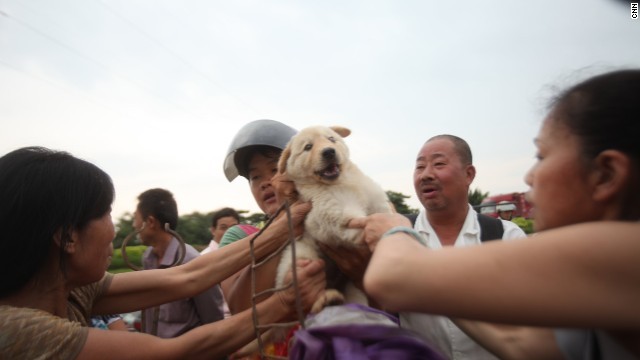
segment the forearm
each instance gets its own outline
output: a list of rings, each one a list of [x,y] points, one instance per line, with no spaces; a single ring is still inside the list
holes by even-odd
[[[560,360],[565,358],[556,343],[552,329],[546,328],[527,327],[496,324],[490,323],[452,318],[451,320],[463,331],[478,344],[501,359],[510,360],[525,360],[529,359],[534,360],[541,359]]]
[[[640,327],[640,313],[636,310],[640,299],[640,264],[637,260],[640,246],[637,236],[639,224],[629,223],[595,223],[575,226],[539,233],[533,238],[509,242],[491,242],[482,246],[433,250],[411,246],[413,240],[405,234],[396,234],[380,240],[365,276],[366,291],[386,307],[397,310],[423,312],[492,322],[552,327],[590,327],[608,329]]]
[[[251,309],[227,319],[198,327],[176,338],[164,339],[146,334],[115,331],[90,330],[87,340],[77,359],[81,360],[88,359],[92,360],[101,359],[139,359],[144,358],[161,359],[204,359],[221,358],[235,351],[255,338]],[[257,306],[258,320],[261,325],[276,322],[291,315],[291,307],[281,301],[279,296],[275,294]]]
[[[216,358],[225,356],[237,350],[248,343],[255,338],[255,334],[251,308],[240,313],[222,321],[199,327],[184,335],[185,339],[176,338],[182,341],[180,345],[185,352],[185,356],[179,358]],[[261,303],[257,305],[258,323],[263,325],[280,321],[291,314],[291,308],[282,302],[277,294],[271,296]]]
[[[235,314],[251,307],[251,298],[252,294],[251,287],[251,269],[249,265],[238,273],[223,282],[223,291],[231,313]],[[257,269],[255,274],[256,278],[256,293],[258,293],[275,286],[275,280],[277,268],[280,260],[280,254],[269,260]],[[267,295],[265,297],[257,299],[258,302],[262,301]]]
[[[118,313],[136,310],[169,302],[174,300],[193,296],[218,283],[235,273],[250,263],[250,255],[249,242],[256,234],[243,239],[217,250],[198,257],[183,265],[167,269],[149,270],[119,274],[115,275],[106,295],[93,306],[96,313]],[[262,257],[278,249],[289,237],[288,233],[281,224],[265,230],[254,242],[254,252],[258,257]]]

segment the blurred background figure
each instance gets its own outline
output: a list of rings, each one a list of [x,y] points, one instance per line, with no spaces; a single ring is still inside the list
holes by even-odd
[[[511,221],[513,217],[513,214],[516,208],[515,204],[507,202],[508,201],[502,201],[497,204],[496,210],[498,215],[502,220]]]
[[[155,188],[145,191],[137,197],[139,201],[134,216],[134,228],[139,231],[139,237],[144,245],[148,246],[143,255],[144,270],[166,268],[173,266],[179,258],[179,241],[169,232],[165,230],[165,224],[169,224],[169,229],[176,231],[178,219],[177,204],[172,193],[164,189]],[[161,305],[159,309],[151,308],[143,310],[143,332],[155,335],[164,338],[172,338],[180,335],[196,327],[223,319],[223,306],[224,300],[218,284],[195,296]],[[200,255],[198,251],[189,244],[185,244],[185,253],[182,263],[187,263]]]
[[[225,207],[215,212],[211,221],[210,231],[212,238],[209,244],[205,249],[201,251],[201,254],[205,254],[211,251],[218,249],[221,240],[225,232],[231,227],[240,223],[240,219],[239,215],[235,209],[229,207]]]

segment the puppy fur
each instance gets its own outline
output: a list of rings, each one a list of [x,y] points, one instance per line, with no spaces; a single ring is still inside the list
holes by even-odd
[[[296,243],[296,258],[319,258],[319,250],[316,243],[321,242],[332,246],[339,245],[344,247],[355,246],[361,237],[361,229],[348,229],[346,226],[351,219],[375,213],[391,212],[391,207],[386,194],[380,186],[362,172],[350,159],[349,150],[343,139],[351,133],[349,129],[337,126],[331,127],[316,126],[303,129],[291,139],[281,155],[278,166],[278,172],[285,175],[294,182],[301,201],[312,201],[312,209],[305,219],[305,232]],[[282,287],[285,274],[291,267],[291,258],[290,249],[288,247],[283,253],[277,272],[276,285]],[[328,290],[312,309],[312,313],[321,310],[325,305],[344,302],[341,295],[334,290]],[[366,296],[351,284],[345,289],[346,301],[366,304]]]

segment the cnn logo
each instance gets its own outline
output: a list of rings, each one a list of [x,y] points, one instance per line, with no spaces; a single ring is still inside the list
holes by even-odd
[[[631,19],[638,19],[638,3],[630,3],[630,13]]]

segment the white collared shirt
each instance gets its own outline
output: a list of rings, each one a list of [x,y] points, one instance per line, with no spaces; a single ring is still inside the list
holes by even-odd
[[[446,317],[417,313],[400,313],[401,326],[412,330],[416,332],[435,348],[450,359],[464,360],[468,359],[493,360],[497,358],[476,343]],[[462,228],[453,246],[460,247],[480,245],[480,227],[475,210],[469,204],[469,210]],[[426,212],[423,208],[418,215],[414,228],[424,237],[428,248],[437,249],[443,248],[440,240],[427,219]],[[526,237],[525,232],[512,222],[502,220],[504,231],[502,239],[506,240]]]

